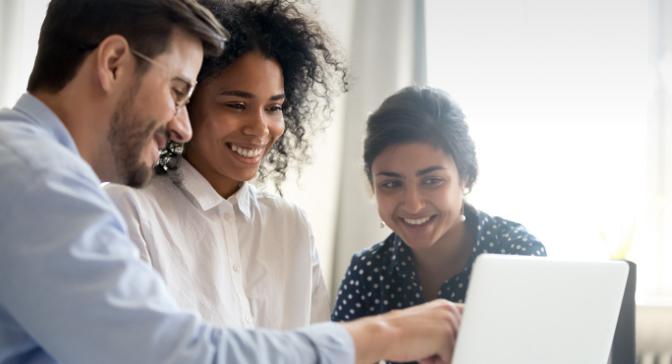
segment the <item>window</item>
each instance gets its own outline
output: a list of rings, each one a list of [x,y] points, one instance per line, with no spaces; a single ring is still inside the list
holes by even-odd
[[[660,114],[657,107],[656,38],[653,3],[639,0],[488,0],[454,1],[426,0],[428,83],[448,91],[462,107],[476,144],[480,175],[468,200],[481,210],[522,223],[545,244],[550,256],[577,258],[625,257],[638,263],[638,293],[640,298],[672,294],[672,285],[663,278],[672,276],[665,263],[672,260],[672,234],[666,232],[665,216],[670,207],[660,182],[672,165],[665,165],[661,157]]]

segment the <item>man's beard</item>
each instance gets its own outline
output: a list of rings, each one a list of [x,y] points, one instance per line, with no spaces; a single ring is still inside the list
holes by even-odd
[[[137,93],[139,85],[136,84],[126,98],[122,99],[113,115],[108,138],[111,148],[118,179],[123,184],[133,187],[141,187],[147,183],[150,179],[152,174],[152,166],[143,164],[141,156],[143,150],[151,140],[151,138],[154,133],[159,122],[156,120],[144,123],[134,117],[133,112],[133,101]]]

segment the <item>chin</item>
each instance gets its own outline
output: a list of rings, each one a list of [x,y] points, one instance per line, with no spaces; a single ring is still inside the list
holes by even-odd
[[[238,173],[237,175],[231,176],[232,179],[240,183],[247,182],[253,180],[258,174],[258,170],[256,169],[254,170],[249,172],[245,171],[242,173]]]
[[[140,188],[148,184],[153,174],[153,168],[149,166],[143,164],[133,169],[128,172],[125,184],[131,187],[136,188]]]
[[[403,236],[401,237],[406,244],[406,245],[412,249],[420,249],[420,250],[429,248],[433,246],[435,242],[434,240],[430,239],[405,239]]]

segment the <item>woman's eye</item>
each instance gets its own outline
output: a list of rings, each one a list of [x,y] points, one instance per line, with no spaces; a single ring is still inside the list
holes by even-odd
[[[226,104],[226,106],[232,109],[239,110],[245,110],[245,104],[241,103],[230,103]]]
[[[429,177],[431,178],[426,178],[423,182],[425,185],[434,186],[442,184],[443,180],[443,179],[435,177]]]
[[[383,181],[385,182],[381,182],[379,185],[380,188],[388,189],[392,189],[400,186],[402,184],[398,181]]]
[[[282,105],[275,105],[268,107],[267,111],[275,113],[276,112],[282,112],[283,110],[283,109]]]

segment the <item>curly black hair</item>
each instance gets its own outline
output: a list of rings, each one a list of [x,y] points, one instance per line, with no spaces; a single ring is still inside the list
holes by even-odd
[[[270,59],[277,61],[283,71],[285,99],[283,109],[285,132],[276,142],[260,167],[258,179],[262,180],[271,176],[277,190],[286,177],[287,168],[291,162],[299,169],[309,158],[310,145],[308,137],[323,128],[333,109],[331,103],[336,93],[348,91],[347,72],[330,39],[318,23],[302,13],[296,3],[288,0],[246,1],[199,0],[201,4],[208,8],[231,34],[224,52],[219,57],[205,57],[198,81],[215,77],[236,59],[251,51],[258,51]],[[181,150],[170,144],[162,154],[156,171],[161,174],[178,167],[179,154],[170,150]]]

